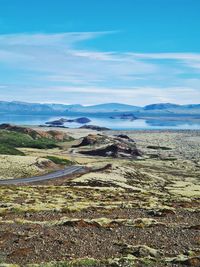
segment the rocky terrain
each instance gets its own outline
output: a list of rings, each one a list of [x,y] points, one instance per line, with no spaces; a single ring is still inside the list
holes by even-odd
[[[17,156],[22,158],[31,157],[59,157],[87,167],[89,171],[81,175],[62,178],[37,184],[18,186],[0,186],[0,258],[1,266],[44,266],[53,267],[62,266],[139,267],[147,266],[162,267],[167,266],[171,267],[200,266],[200,160],[200,131],[131,131],[121,132],[111,131],[99,133],[98,131],[86,129],[62,129],[61,132],[71,136],[71,140],[59,142],[59,148],[42,149],[30,147],[17,148],[27,156]],[[109,146],[117,145],[118,150],[115,154],[107,153]],[[95,151],[95,155],[87,154],[91,151]],[[102,154],[102,149],[106,149],[106,153]],[[133,150],[140,155],[132,154]]]

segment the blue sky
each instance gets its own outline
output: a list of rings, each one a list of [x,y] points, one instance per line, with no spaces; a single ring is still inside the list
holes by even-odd
[[[87,105],[108,102],[119,102],[137,105],[143,105],[160,102],[171,102],[183,104],[190,103],[200,103],[200,36],[199,32],[200,26],[200,0],[74,0],[36,0],[32,1],[22,0],[0,0],[0,100],[13,100],[33,102],[78,103]]]

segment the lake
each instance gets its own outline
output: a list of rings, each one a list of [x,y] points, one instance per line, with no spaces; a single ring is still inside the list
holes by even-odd
[[[174,120],[165,119],[167,118],[161,119],[162,118],[156,119],[139,119],[132,121],[128,120],[124,120],[117,118],[113,119],[109,118],[105,118],[90,116],[86,116],[92,120],[89,124],[105,127],[112,129],[121,130],[143,130],[148,129],[146,130],[161,129],[172,129],[176,130],[181,129],[191,129],[196,130],[200,129],[200,120],[190,119],[184,120],[182,119],[178,120],[172,119]],[[56,120],[61,118],[60,116],[49,116],[43,115],[45,116],[35,115],[12,115],[14,114],[9,115],[1,114],[0,119],[0,123],[7,123],[21,125],[44,125],[48,121]],[[79,128],[83,124],[73,123],[65,123],[65,127],[75,128]],[[79,117],[80,116],[72,116],[64,117],[62,118],[72,119]]]

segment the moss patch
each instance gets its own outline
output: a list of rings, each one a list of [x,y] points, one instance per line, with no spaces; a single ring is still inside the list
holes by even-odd
[[[47,156],[46,158],[50,160],[56,164],[65,165],[71,165],[75,163],[71,161],[70,160],[59,157],[53,156]]]

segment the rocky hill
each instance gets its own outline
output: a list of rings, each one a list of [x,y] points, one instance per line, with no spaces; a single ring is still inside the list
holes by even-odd
[[[141,156],[141,152],[137,149],[136,145],[133,139],[129,138],[125,135],[115,136],[109,136],[98,134],[89,134],[89,135],[80,140],[79,144],[72,146],[80,149],[79,153],[87,155],[96,156],[108,157],[119,158],[136,158],[140,156]],[[85,148],[84,150],[81,148]]]
[[[34,130],[30,128],[17,126],[8,124],[1,124],[0,127],[0,154],[17,155],[23,155],[25,154],[18,149],[18,148],[23,147],[46,149],[58,147],[58,143],[60,142],[67,141],[71,141],[73,138],[66,133],[59,131],[52,130],[48,131]]]

